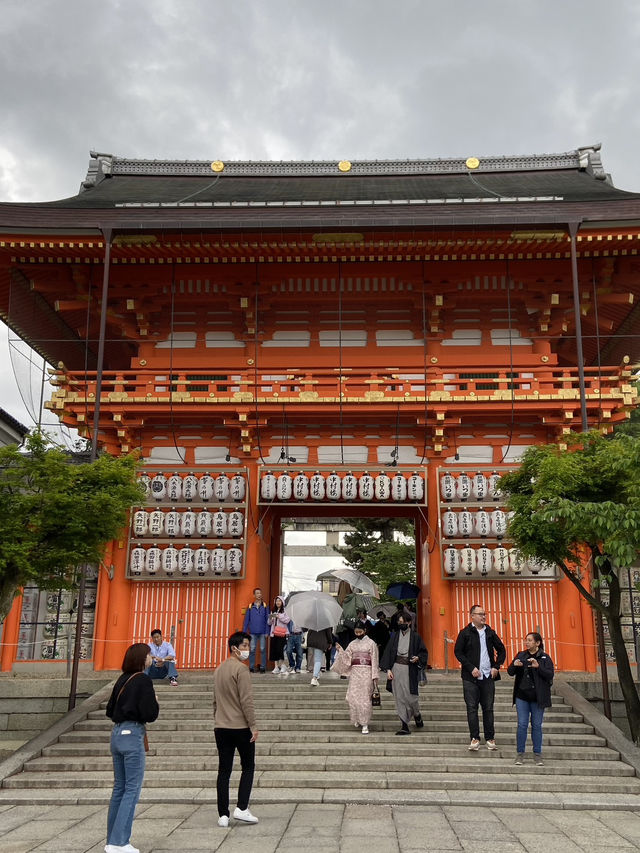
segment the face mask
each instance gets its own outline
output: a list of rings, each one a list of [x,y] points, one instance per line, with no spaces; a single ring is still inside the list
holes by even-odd
[[[409,631],[409,626],[407,625],[401,625],[400,628],[400,629],[404,634],[408,629]]]
[[[250,654],[249,650],[239,650],[238,655],[240,660],[246,660],[249,658],[249,654]]]

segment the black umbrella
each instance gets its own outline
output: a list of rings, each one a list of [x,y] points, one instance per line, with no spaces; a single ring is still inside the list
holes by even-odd
[[[393,598],[401,600],[416,600],[420,592],[420,588],[416,585],[409,582],[397,582],[388,586],[386,591],[387,595]]]

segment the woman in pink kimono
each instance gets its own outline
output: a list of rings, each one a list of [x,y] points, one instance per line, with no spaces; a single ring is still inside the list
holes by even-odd
[[[350,711],[350,719],[355,727],[362,727],[362,735],[370,734],[368,726],[372,715],[372,706],[371,699],[372,693],[378,689],[379,658],[377,644],[366,633],[366,622],[357,622],[354,628],[355,639],[344,649],[336,642],[336,657],[331,670],[349,677],[349,685],[346,696]]]

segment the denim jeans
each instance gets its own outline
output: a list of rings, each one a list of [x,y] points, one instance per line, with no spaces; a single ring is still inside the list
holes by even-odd
[[[542,750],[542,724],[544,713],[544,708],[540,707],[537,702],[529,702],[516,697],[516,706],[518,722],[517,725],[517,753],[525,753],[529,721],[529,717],[531,720],[531,732],[534,754],[541,754]]]
[[[288,639],[286,651],[290,668],[299,672],[301,669],[303,656],[302,649],[302,634],[290,634]]]
[[[241,763],[241,775],[238,790],[237,807],[243,811],[247,809],[252,788],[255,766],[255,742],[251,742],[251,732],[250,728],[240,729],[215,728],[214,732],[219,759],[217,779],[217,804],[219,816],[229,816],[229,783],[232,770],[235,751],[238,750]]]
[[[149,675],[151,679],[177,678],[177,669],[174,661],[166,661],[164,666],[158,666],[154,664],[144,670],[145,674]]]
[[[472,681],[463,680],[463,688],[464,698],[467,709],[467,717],[470,735],[471,739],[480,739],[479,728],[478,706],[482,706],[483,726],[485,740],[493,740],[495,735],[494,724],[494,711],[495,681],[491,678],[484,678],[480,680],[476,679]]]
[[[311,651],[313,652],[313,677],[318,679],[325,657],[325,651],[314,647]]]
[[[111,735],[111,749],[114,772],[114,786],[108,812],[107,833],[107,843],[116,846],[124,846],[129,843],[135,811],[144,777],[145,763],[145,753],[143,741],[145,730],[144,725],[136,722],[126,721],[114,725]]]
[[[263,672],[266,668],[266,634],[252,634],[250,640],[250,649],[249,662],[251,670],[255,670],[256,652],[256,646],[259,639],[260,645],[260,668]]]

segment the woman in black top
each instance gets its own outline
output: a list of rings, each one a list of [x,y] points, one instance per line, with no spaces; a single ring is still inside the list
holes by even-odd
[[[111,749],[114,771],[114,786],[108,812],[107,842],[104,853],[139,853],[138,849],[129,844],[135,808],[139,799],[145,768],[145,724],[157,719],[159,709],[151,679],[142,671],[152,663],[149,646],[143,642],[131,645],[125,654],[122,666],[123,673],[117,681],[107,705],[106,714],[114,723],[111,738]]]
[[[526,637],[527,649],[518,653],[507,669],[508,675],[515,676],[513,699],[516,706],[518,719],[517,732],[517,755],[515,763],[519,765],[523,764],[529,722],[531,718],[531,731],[535,765],[543,766],[542,753],[542,723],[545,708],[551,706],[551,689],[554,673],[553,660],[545,653],[541,634],[531,631]]]

